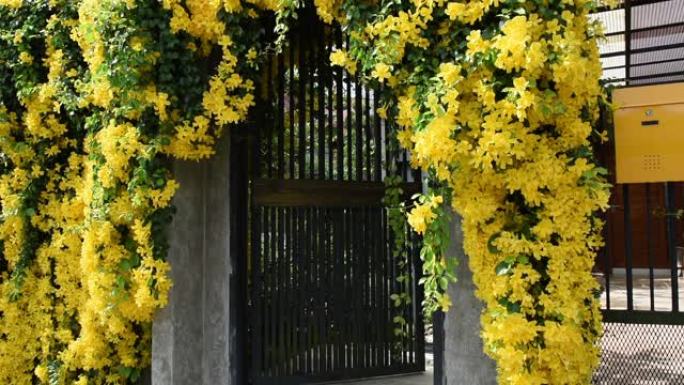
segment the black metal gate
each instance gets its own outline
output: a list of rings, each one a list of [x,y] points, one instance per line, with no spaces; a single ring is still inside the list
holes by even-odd
[[[346,45],[339,30],[323,25],[311,11],[304,11],[297,28],[292,30],[287,45],[281,54],[273,55],[265,70],[260,89],[259,114],[252,144],[251,168],[249,278],[249,376],[252,384],[295,384],[424,370],[424,327],[421,314],[422,291],[415,278],[421,272],[415,238],[405,251],[410,263],[402,270],[392,254],[392,238],[385,209],[381,202],[385,188],[383,180],[390,165],[404,175],[406,195],[420,191],[420,181],[408,167],[407,153],[395,154],[387,149],[392,128],[375,113],[380,104],[372,89],[362,86],[357,78],[327,64],[331,51]],[[403,275],[412,276],[410,287],[411,305],[395,308],[390,295],[403,291],[397,277]],[[402,333],[395,333],[395,319],[398,315],[407,321]]]

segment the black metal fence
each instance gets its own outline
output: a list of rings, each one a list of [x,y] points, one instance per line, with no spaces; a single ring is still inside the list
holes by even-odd
[[[610,208],[604,217],[605,222],[604,231],[605,246],[598,256],[594,272],[602,287],[601,302],[604,321],[604,335],[601,342],[602,358],[600,367],[593,381],[598,385],[657,384],[684,384],[683,346],[684,315],[681,311],[684,281],[681,276],[684,245],[684,183],[654,183],[616,184],[614,177],[615,161],[614,141],[610,141],[598,149],[600,163],[609,169],[612,186]]]
[[[260,109],[252,145],[250,190],[249,273],[249,381],[253,384],[295,384],[424,370],[424,328],[421,309],[422,293],[417,281],[420,270],[416,238],[412,238],[403,253],[409,263],[402,267],[392,252],[392,237],[385,208],[381,202],[385,188],[383,180],[391,166],[404,176],[406,195],[420,191],[419,177],[409,170],[407,154],[390,150],[388,142],[393,128],[376,114],[379,102],[373,90],[363,86],[356,77],[328,65],[328,58],[332,50],[346,46],[340,30],[322,25],[311,10],[306,10],[293,30],[282,53],[272,57],[262,78]],[[403,291],[397,278],[404,275],[410,278],[408,306],[394,307],[391,295]],[[407,322],[403,333],[395,334],[395,319],[398,315]]]

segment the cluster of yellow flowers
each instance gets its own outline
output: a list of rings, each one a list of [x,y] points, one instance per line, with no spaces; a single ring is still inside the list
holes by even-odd
[[[156,311],[166,304],[170,284],[164,227],[173,211],[169,203],[178,187],[168,167],[172,158],[197,160],[211,156],[215,140],[225,126],[244,120],[254,102],[252,77],[257,53],[253,46],[258,34],[236,42],[232,36],[243,32],[235,26],[255,20],[261,10],[276,10],[277,1],[221,1],[55,0],[35,2],[0,1],[0,24],[16,28],[0,36],[0,67],[4,79],[15,79],[0,91],[0,310],[0,384],[123,384],[135,382],[150,360],[151,322]],[[215,68],[209,67],[210,55],[216,48],[222,53]],[[206,80],[197,68],[206,68]]]
[[[254,0],[48,0],[44,1],[0,0],[0,20],[14,26],[0,35],[0,68],[7,73],[0,88],[0,248],[0,383],[119,384],[132,383],[150,360],[150,324],[156,310],[164,306],[170,285],[163,227],[171,216],[170,202],[178,186],[170,174],[170,158],[198,160],[210,156],[223,127],[243,120],[252,104],[261,10],[288,14],[298,1]],[[600,318],[593,292],[598,286],[589,274],[596,248],[601,244],[594,212],[605,207],[608,195],[599,170],[590,160],[589,140],[600,97],[598,52],[587,14],[596,4],[589,0],[515,2],[423,0],[380,2],[314,0],[322,20],[346,23],[353,49],[333,52],[331,62],[354,74],[358,68],[392,95],[379,114],[393,117],[401,129],[398,140],[411,151],[412,165],[424,168],[439,192],[422,198],[408,219],[430,244],[444,244],[436,222],[444,223],[443,206],[449,204],[462,215],[465,244],[479,295],[488,306],[481,320],[487,352],[498,361],[501,384],[587,384],[596,363]],[[447,309],[451,302],[445,292],[448,260],[433,250],[425,283],[437,287],[435,302]],[[220,52],[219,63],[212,69],[210,55]]]
[[[540,1],[525,2],[416,0],[392,5],[384,4],[370,25],[354,25],[353,17],[348,23],[352,44],[350,50],[333,52],[332,63],[349,67],[358,64],[371,80],[390,85],[392,115],[400,127],[399,142],[411,151],[411,165],[425,169],[435,190],[463,219],[464,244],[479,296],[487,305],[482,317],[482,333],[487,353],[497,361],[501,385],[589,384],[598,360],[598,338],[601,331],[599,306],[594,296],[599,286],[591,274],[597,248],[601,246],[600,221],[593,215],[607,206],[608,194],[601,169],[592,163],[590,138],[601,136],[592,130],[604,92],[599,82],[601,68],[595,39],[599,28],[589,22],[587,15],[599,5],[589,0],[573,0],[553,3]],[[423,198],[409,214],[409,223],[433,246],[440,227],[435,225],[440,208],[434,199]],[[448,295],[437,292],[435,300],[448,309]]]

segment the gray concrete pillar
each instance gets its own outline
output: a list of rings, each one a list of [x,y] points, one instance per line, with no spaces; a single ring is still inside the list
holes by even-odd
[[[497,376],[495,362],[483,353],[483,345],[480,335],[480,315],[483,309],[483,303],[474,295],[475,289],[467,257],[463,250],[463,235],[461,227],[461,218],[454,213],[451,228],[451,242],[448,255],[457,257],[460,262],[457,268],[457,282],[449,286],[448,292],[454,304],[444,318],[444,349],[442,373],[442,379],[436,378],[435,385],[495,385]],[[435,373],[440,372],[436,367]],[[436,364],[441,360],[436,359]]]
[[[217,153],[211,160],[198,163],[178,161],[174,164],[175,176],[181,186],[174,199],[177,211],[169,230],[170,249],[168,257],[174,284],[170,294],[168,306],[158,314],[153,325],[152,385],[230,385],[235,371],[231,368],[230,281],[232,270],[230,255],[230,204],[230,170],[229,139],[226,135],[217,145]]]

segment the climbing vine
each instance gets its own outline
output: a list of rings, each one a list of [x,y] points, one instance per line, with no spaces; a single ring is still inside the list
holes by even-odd
[[[590,1],[425,1],[369,3],[345,2],[326,11],[347,24],[351,38],[351,49],[332,53],[331,60],[335,64],[359,71],[377,84],[387,84],[394,93],[389,113],[402,129],[397,138],[411,153],[412,165],[424,169],[433,191],[421,197],[408,214],[408,221],[418,233],[424,234],[423,258],[428,306],[447,308],[452,303],[445,289],[450,280],[450,257],[444,253],[449,240],[447,211],[461,214],[465,248],[479,296],[487,306],[482,315],[482,332],[486,352],[497,361],[500,384],[588,384],[599,359],[597,342],[601,332],[599,307],[595,294],[599,285],[591,275],[596,249],[601,246],[600,221],[593,215],[607,206],[608,193],[604,170],[594,164],[589,140],[606,137],[592,129],[605,94],[599,83],[601,68],[596,40],[601,35],[600,26],[589,21],[588,14],[600,4]]]
[[[170,165],[173,159],[199,160],[212,156],[217,137],[232,125],[244,120],[255,99],[253,94],[261,57],[280,44],[301,3],[296,0],[0,0],[0,360],[0,382],[7,384],[123,384],[135,382],[150,359],[150,330],[155,312],[166,304],[170,283],[165,230],[174,212],[170,202],[177,188]],[[351,41],[351,50],[333,52],[330,62],[387,89],[383,114],[402,128],[397,139],[411,154],[412,166],[424,168],[430,189],[410,210],[407,221],[423,238],[425,308],[447,310],[451,301],[446,291],[456,261],[445,253],[449,240],[449,206],[463,217],[464,243],[479,295],[487,305],[481,321],[487,353],[497,360],[501,384],[587,384],[597,360],[600,314],[593,293],[598,286],[590,274],[601,224],[592,214],[605,207],[608,195],[602,169],[593,165],[589,142],[602,91],[597,81],[601,70],[595,40],[601,32],[586,17],[597,5],[592,1],[446,1],[442,0],[390,1],[314,0],[321,19],[342,24]],[[263,18],[275,15],[278,40],[264,43]]]

